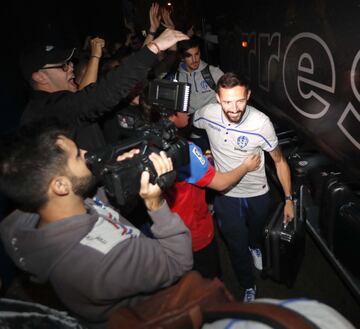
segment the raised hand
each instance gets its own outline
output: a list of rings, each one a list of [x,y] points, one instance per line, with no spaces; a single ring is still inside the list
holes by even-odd
[[[189,39],[189,37],[183,33],[179,31],[170,29],[167,29],[159,35],[153,42],[151,42],[147,45],[151,51],[155,53],[166,50],[174,45],[179,41],[185,40]],[[153,45],[155,42],[156,46]]]
[[[150,32],[154,32],[155,33],[158,29],[160,25],[161,17],[159,9],[159,4],[155,2],[156,3],[152,3],[149,12],[150,28]]]
[[[105,46],[105,40],[101,38],[97,37],[94,37],[96,38],[92,38],[89,42],[91,51],[91,56],[95,56],[96,57],[101,58],[103,49]]]
[[[162,8],[161,13],[163,22],[161,23],[165,28],[174,29],[175,29],[175,25],[171,18],[171,14],[169,10],[166,8]]]

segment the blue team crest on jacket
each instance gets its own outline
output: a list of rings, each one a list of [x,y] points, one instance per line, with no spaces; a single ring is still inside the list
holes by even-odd
[[[204,80],[200,82],[201,88],[204,89],[208,89],[209,87],[206,81]]]
[[[245,145],[247,145],[249,141],[248,137],[244,136],[239,136],[237,139],[237,144],[240,148],[241,149],[245,147],[247,146]]]

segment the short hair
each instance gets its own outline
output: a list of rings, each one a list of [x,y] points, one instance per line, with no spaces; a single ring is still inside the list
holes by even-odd
[[[44,126],[40,123],[34,123],[34,125],[24,127],[12,136],[8,136],[2,139],[0,146],[0,190],[20,209],[24,211],[36,212],[44,206],[48,200],[47,192],[50,181],[55,176],[65,173],[68,157],[65,152],[57,143],[59,136],[72,137],[71,131],[64,127],[49,125]]]
[[[244,78],[242,77],[233,72],[228,72],[223,74],[217,82],[216,90],[217,94],[221,88],[228,89],[233,88],[237,86],[241,86],[246,88],[248,91],[250,88],[249,82]]]
[[[200,48],[200,41],[199,37],[195,36],[192,36],[190,39],[184,40],[177,43],[177,47],[178,51],[181,56],[184,56],[185,52],[189,49],[197,47]]]

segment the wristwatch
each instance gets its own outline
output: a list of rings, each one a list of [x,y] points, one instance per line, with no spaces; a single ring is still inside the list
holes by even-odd
[[[285,201],[286,201],[288,200],[293,201],[293,196],[291,195],[287,195],[289,196],[285,196]]]

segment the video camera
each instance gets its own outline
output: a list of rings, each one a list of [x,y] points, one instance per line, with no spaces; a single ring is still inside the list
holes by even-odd
[[[116,200],[120,206],[124,205],[138,194],[140,189],[140,179],[141,173],[145,170],[149,171],[150,175],[150,182],[153,184],[157,183],[162,189],[169,187],[174,183],[176,176],[175,170],[158,177],[154,167],[149,157],[152,152],[159,153],[164,150],[166,155],[172,159],[174,169],[176,169],[189,163],[188,142],[177,135],[177,129],[173,123],[164,117],[159,122],[153,123],[144,122],[140,127],[135,126],[128,130],[130,137],[119,143],[114,145],[110,145],[98,151],[90,152],[86,153],[86,160],[93,174],[102,182],[108,195]],[[183,112],[187,113],[189,104],[190,88],[190,84],[156,79],[150,82],[148,91],[147,100],[150,106],[157,106],[162,113],[169,111]],[[122,161],[117,162],[117,157],[123,153],[135,148],[141,151],[133,157]]]

